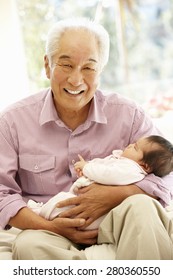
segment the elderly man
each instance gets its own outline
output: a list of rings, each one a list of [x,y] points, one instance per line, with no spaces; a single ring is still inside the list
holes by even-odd
[[[105,95],[98,90],[99,78],[102,71],[108,60],[109,50],[109,36],[105,29],[100,25],[87,19],[61,20],[49,32],[44,60],[47,77],[50,81],[50,88],[42,91],[19,102],[2,113],[0,121],[0,145],[1,149],[0,160],[0,212],[1,210],[0,221],[1,228],[15,227],[21,230],[13,244],[12,249],[13,259],[98,259],[102,250],[101,258],[114,259],[172,259],[173,253],[173,246],[171,240],[171,229],[172,223],[161,204],[164,206],[168,204],[171,198],[173,181],[171,174],[164,178],[159,178],[151,174],[146,176],[139,184],[115,187],[93,184],[78,191],[79,196],[62,201],[58,206],[63,207],[71,205],[75,206],[51,221],[39,216],[27,207],[27,202],[30,198],[38,202],[45,202],[54,195],[61,191],[68,191],[76,178],[76,174],[73,164],[81,153],[87,161],[95,157],[105,157],[115,149],[122,149],[142,136],[159,133],[143,110],[132,101],[128,100],[117,94]],[[82,230],[98,218],[108,213],[98,230]]]

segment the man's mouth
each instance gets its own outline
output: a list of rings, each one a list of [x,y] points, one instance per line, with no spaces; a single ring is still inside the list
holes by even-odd
[[[85,90],[81,90],[75,91],[64,88],[64,90],[68,93],[73,95],[77,95],[83,93],[84,91]]]

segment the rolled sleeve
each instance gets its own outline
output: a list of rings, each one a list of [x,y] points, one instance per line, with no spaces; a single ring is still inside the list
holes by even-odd
[[[9,198],[7,203],[4,198],[3,202],[5,205],[5,207],[2,207],[2,210],[0,210],[0,229],[4,229],[7,226],[10,219],[11,218],[15,216],[18,212],[18,211],[24,207],[26,207],[26,203],[22,200],[20,195],[16,194],[15,195],[11,195],[13,196]]]
[[[150,174],[146,176],[143,180],[135,184],[137,185],[137,186],[147,193],[154,196],[158,197],[158,199],[163,206],[164,207],[165,207],[170,204],[170,202],[173,198],[173,173],[170,173],[170,174],[166,176],[161,178],[154,175],[155,174]]]

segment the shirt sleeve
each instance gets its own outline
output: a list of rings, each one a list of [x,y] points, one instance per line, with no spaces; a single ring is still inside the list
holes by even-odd
[[[165,207],[170,204],[170,203],[173,198],[173,172],[166,176],[161,178],[154,175],[155,174],[150,174],[145,177],[142,181],[136,183],[137,186],[147,193],[154,196],[158,197],[158,199],[163,206],[164,207]]]
[[[89,178],[89,179],[101,184],[110,185],[126,185],[134,183],[143,179],[145,175],[141,168],[134,162],[130,160],[126,159],[114,159],[116,160],[110,162],[109,164],[109,160],[107,163],[101,160],[97,161],[95,160],[87,163],[84,167],[83,172],[85,176]]]
[[[21,190],[15,179],[16,179],[16,171],[18,167],[18,159],[14,143],[11,136],[9,128],[5,120],[2,117],[0,120],[0,175],[0,228],[3,229],[8,223],[10,218],[16,215],[18,211],[22,208],[26,206],[26,205],[22,198],[21,194]]]

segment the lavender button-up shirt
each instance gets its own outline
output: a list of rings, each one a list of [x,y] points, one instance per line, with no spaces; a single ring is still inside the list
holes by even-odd
[[[119,95],[115,94],[105,96],[99,91],[96,92],[91,104],[87,120],[81,125],[73,131],[72,131],[62,122],[57,113],[53,101],[51,89],[46,89],[19,102],[13,105],[2,113],[0,117],[0,228],[4,228],[8,223],[9,219],[15,215],[21,208],[26,206],[26,202],[30,198],[39,202],[45,202],[54,195],[61,191],[68,191],[72,184],[77,179],[72,162],[79,160],[77,154],[81,154],[86,160],[90,160],[96,157],[104,157],[111,154],[112,150],[119,149],[123,149],[130,143],[132,143],[142,136],[153,134],[160,134],[158,130],[154,127],[149,117],[132,101],[126,99]],[[173,187],[173,180],[171,174],[163,179],[157,177],[149,174],[146,178],[137,184],[140,188],[149,193],[158,196],[163,205],[168,204],[172,197]]]

